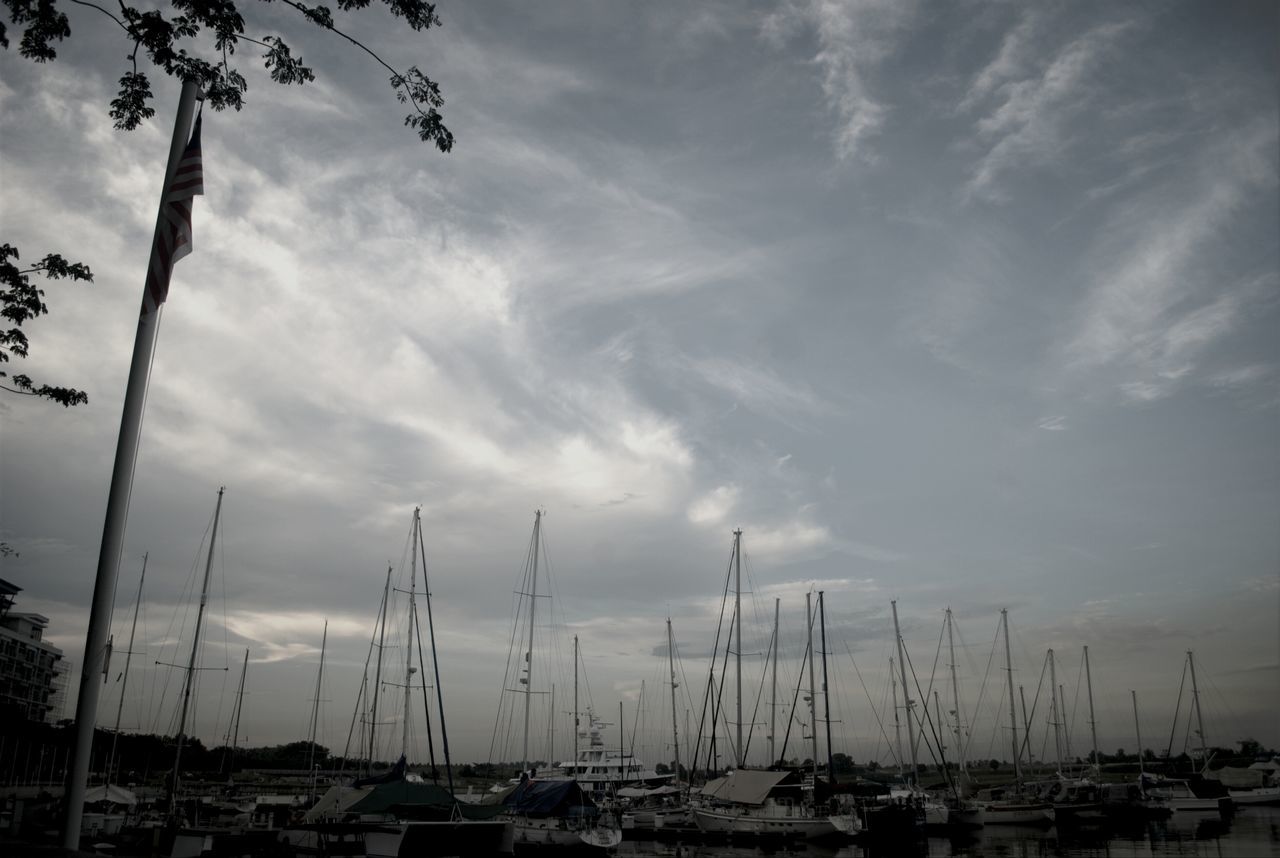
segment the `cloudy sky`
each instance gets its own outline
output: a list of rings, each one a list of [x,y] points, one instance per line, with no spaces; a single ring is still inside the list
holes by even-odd
[[[579,634],[591,700],[607,720],[644,718],[643,757],[669,760],[665,622],[671,616],[694,711],[700,698],[735,528],[745,531],[745,697],[756,699],[775,598],[782,599],[782,685],[794,688],[804,632],[804,593],[824,590],[837,750],[889,761],[886,701],[894,598],[922,688],[932,672],[945,607],[955,609],[961,694],[974,757],[1006,749],[1001,663],[988,667],[1001,607],[1010,609],[1016,681],[1034,698],[1047,648],[1054,647],[1077,749],[1086,741],[1080,655],[1088,645],[1103,747],[1134,746],[1129,689],[1137,690],[1147,746],[1183,748],[1186,725],[1173,721],[1186,650],[1195,649],[1209,741],[1280,740],[1280,254],[1278,248],[1276,7],[1273,3],[1049,4],[782,1],[778,3],[441,4],[442,28],[415,35],[373,9],[350,26],[398,68],[416,63],[441,83],[456,149],[446,156],[416,141],[378,66],[343,43],[294,24],[278,4],[251,8],[250,33],[285,32],[319,78],[303,90],[275,87],[245,54],[246,109],[204,115],[205,191],[195,204],[195,253],[178,264],[159,336],[117,597],[116,641],[126,639],[144,551],[150,556],[124,727],[171,730],[176,656],[219,486],[227,486],[204,665],[232,669],[203,673],[195,732],[210,743],[224,736],[243,649],[251,651],[241,732],[252,745],[305,738],[325,618],[330,622],[320,740],[339,751],[346,741],[387,567],[407,586],[406,542],[415,505],[421,508],[450,738],[459,759],[519,758],[492,741],[535,508],[542,508],[553,600],[538,603],[538,708],[556,682],[556,757],[567,744],[573,634]],[[18,606],[50,617],[49,636],[79,668],[118,423],[177,86],[155,79],[157,119],[132,133],[113,131],[107,112],[127,47],[93,10],[71,6],[72,37],[45,66],[0,53],[0,224],[28,261],[53,250],[91,265],[94,283],[51,285],[22,372],[89,391],[90,404],[70,410],[5,393],[0,399],[0,535],[17,550],[2,575],[24,589]],[[103,695],[102,722],[114,724],[118,685]],[[1042,703],[1034,717],[1039,757],[1047,718]]]

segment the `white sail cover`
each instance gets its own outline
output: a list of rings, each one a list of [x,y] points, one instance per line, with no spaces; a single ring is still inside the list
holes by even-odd
[[[86,789],[84,800],[85,804],[94,804],[104,802],[132,807],[136,805],[138,800],[133,792],[117,785],[103,785]]]
[[[708,782],[701,791],[701,795],[725,801],[742,804],[762,805],[772,789],[789,775],[786,771],[736,770],[723,777]]]

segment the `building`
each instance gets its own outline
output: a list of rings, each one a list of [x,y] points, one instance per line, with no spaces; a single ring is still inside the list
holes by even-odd
[[[14,596],[22,589],[0,578],[0,711],[10,718],[14,714],[36,722],[47,722],[58,716],[63,696],[65,664],[61,650],[43,641],[43,633],[48,625],[48,619],[40,614],[13,611]]]

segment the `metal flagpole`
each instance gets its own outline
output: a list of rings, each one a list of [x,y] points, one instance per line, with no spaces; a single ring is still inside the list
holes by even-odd
[[[111,618],[110,607],[117,577],[140,434],[145,397],[159,320],[159,308],[155,312],[142,314],[139,318],[112,474],[81,673],[76,713],[74,751],[66,785],[67,806],[62,835],[63,848],[74,849],[78,847],[100,688],[96,679],[101,670]],[[189,137],[198,88],[194,81],[185,81],[182,88],[164,180],[153,244],[158,241],[165,224],[165,199]]]

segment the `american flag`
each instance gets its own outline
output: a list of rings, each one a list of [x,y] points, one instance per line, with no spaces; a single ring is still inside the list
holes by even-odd
[[[156,312],[167,297],[173,265],[192,251],[192,211],[194,195],[203,194],[203,178],[200,139],[201,117],[197,116],[190,139],[179,162],[172,181],[166,191],[162,210],[163,222],[157,232],[150,259],[142,308],[143,315]]]

